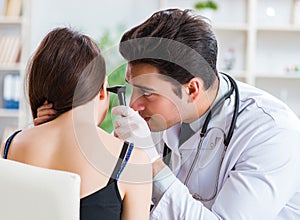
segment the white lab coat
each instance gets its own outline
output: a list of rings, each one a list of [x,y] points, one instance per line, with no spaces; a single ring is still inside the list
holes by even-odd
[[[156,145],[161,154],[164,141],[172,149],[171,168],[177,178],[162,196],[152,211],[151,219],[173,220],[178,219],[192,219],[215,220],[219,219],[234,220],[287,220],[300,219],[300,123],[298,118],[289,110],[287,106],[267,93],[245,84],[238,82],[240,98],[239,114],[234,132],[220,169],[220,158],[224,148],[221,129],[227,135],[231,120],[234,107],[234,93],[224,104],[220,112],[211,119],[208,128],[219,127],[213,132],[209,132],[200,151],[200,155],[193,170],[187,186],[183,185],[196,153],[196,149],[200,139],[198,131],[178,149],[178,131],[180,125],[176,125],[164,132],[162,141]],[[212,201],[202,202],[195,199],[191,196],[197,194],[206,198],[213,194],[218,179],[217,195]],[[229,82],[221,76],[220,89]],[[227,91],[220,91],[219,94],[223,94]],[[199,119],[199,123],[203,123],[203,119]]]

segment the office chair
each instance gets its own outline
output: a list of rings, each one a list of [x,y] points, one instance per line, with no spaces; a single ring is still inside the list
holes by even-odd
[[[80,191],[80,176],[73,173],[37,167],[5,159],[0,159],[0,219],[7,220],[79,220]]]

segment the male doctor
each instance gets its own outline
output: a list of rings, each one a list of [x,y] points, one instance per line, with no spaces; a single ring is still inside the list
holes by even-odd
[[[233,80],[230,76],[219,73],[216,68],[217,54],[217,42],[209,25],[203,18],[195,17],[188,11],[170,9],[157,12],[144,22],[124,34],[119,48],[122,55],[128,62],[126,80],[134,87],[129,107],[121,106],[113,108],[113,114],[122,115],[115,123],[115,133],[121,138],[132,141],[143,147],[153,162],[153,197],[154,207],[151,213],[151,218],[169,220],[179,219],[230,220],[285,220],[300,219],[300,122],[294,113],[283,103],[265,92],[253,87]],[[146,136],[149,129],[156,135],[153,139]]]
[[[251,86],[235,81],[229,76],[218,72],[216,67],[217,55],[217,42],[209,24],[200,17],[196,17],[189,12],[176,9],[170,9],[157,12],[144,22],[128,31],[123,35],[119,49],[124,58],[128,61],[126,80],[134,87],[129,107],[119,106],[114,108],[113,113],[124,116],[117,119],[115,125],[115,134],[121,138],[134,142],[138,146],[142,146],[151,159],[153,170],[153,197],[154,207],[151,213],[151,219],[168,220],[185,219],[222,220],[295,220],[300,218],[300,122],[296,115],[283,103],[269,94]],[[43,122],[52,114],[48,107],[42,106],[39,111],[35,124]]]

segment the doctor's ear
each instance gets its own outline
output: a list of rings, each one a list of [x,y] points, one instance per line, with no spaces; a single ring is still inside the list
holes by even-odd
[[[185,88],[186,92],[192,101],[199,97],[199,95],[202,89],[202,81],[200,79],[196,78],[192,78],[189,82],[185,84]]]

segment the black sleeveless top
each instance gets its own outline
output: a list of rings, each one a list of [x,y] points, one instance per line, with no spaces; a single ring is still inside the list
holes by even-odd
[[[106,186],[91,194],[85,197],[80,200],[80,220],[98,220],[102,219],[117,220],[121,220],[122,206],[122,200],[119,191],[118,187],[117,182],[130,157],[133,148],[133,144],[125,141],[120,154],[119,159],[109,180]],[[4,159],[7,159],[8,150],[12,140],[16,134],[20,132],[20,130],[12,134],[7,140],[4,150]]]

